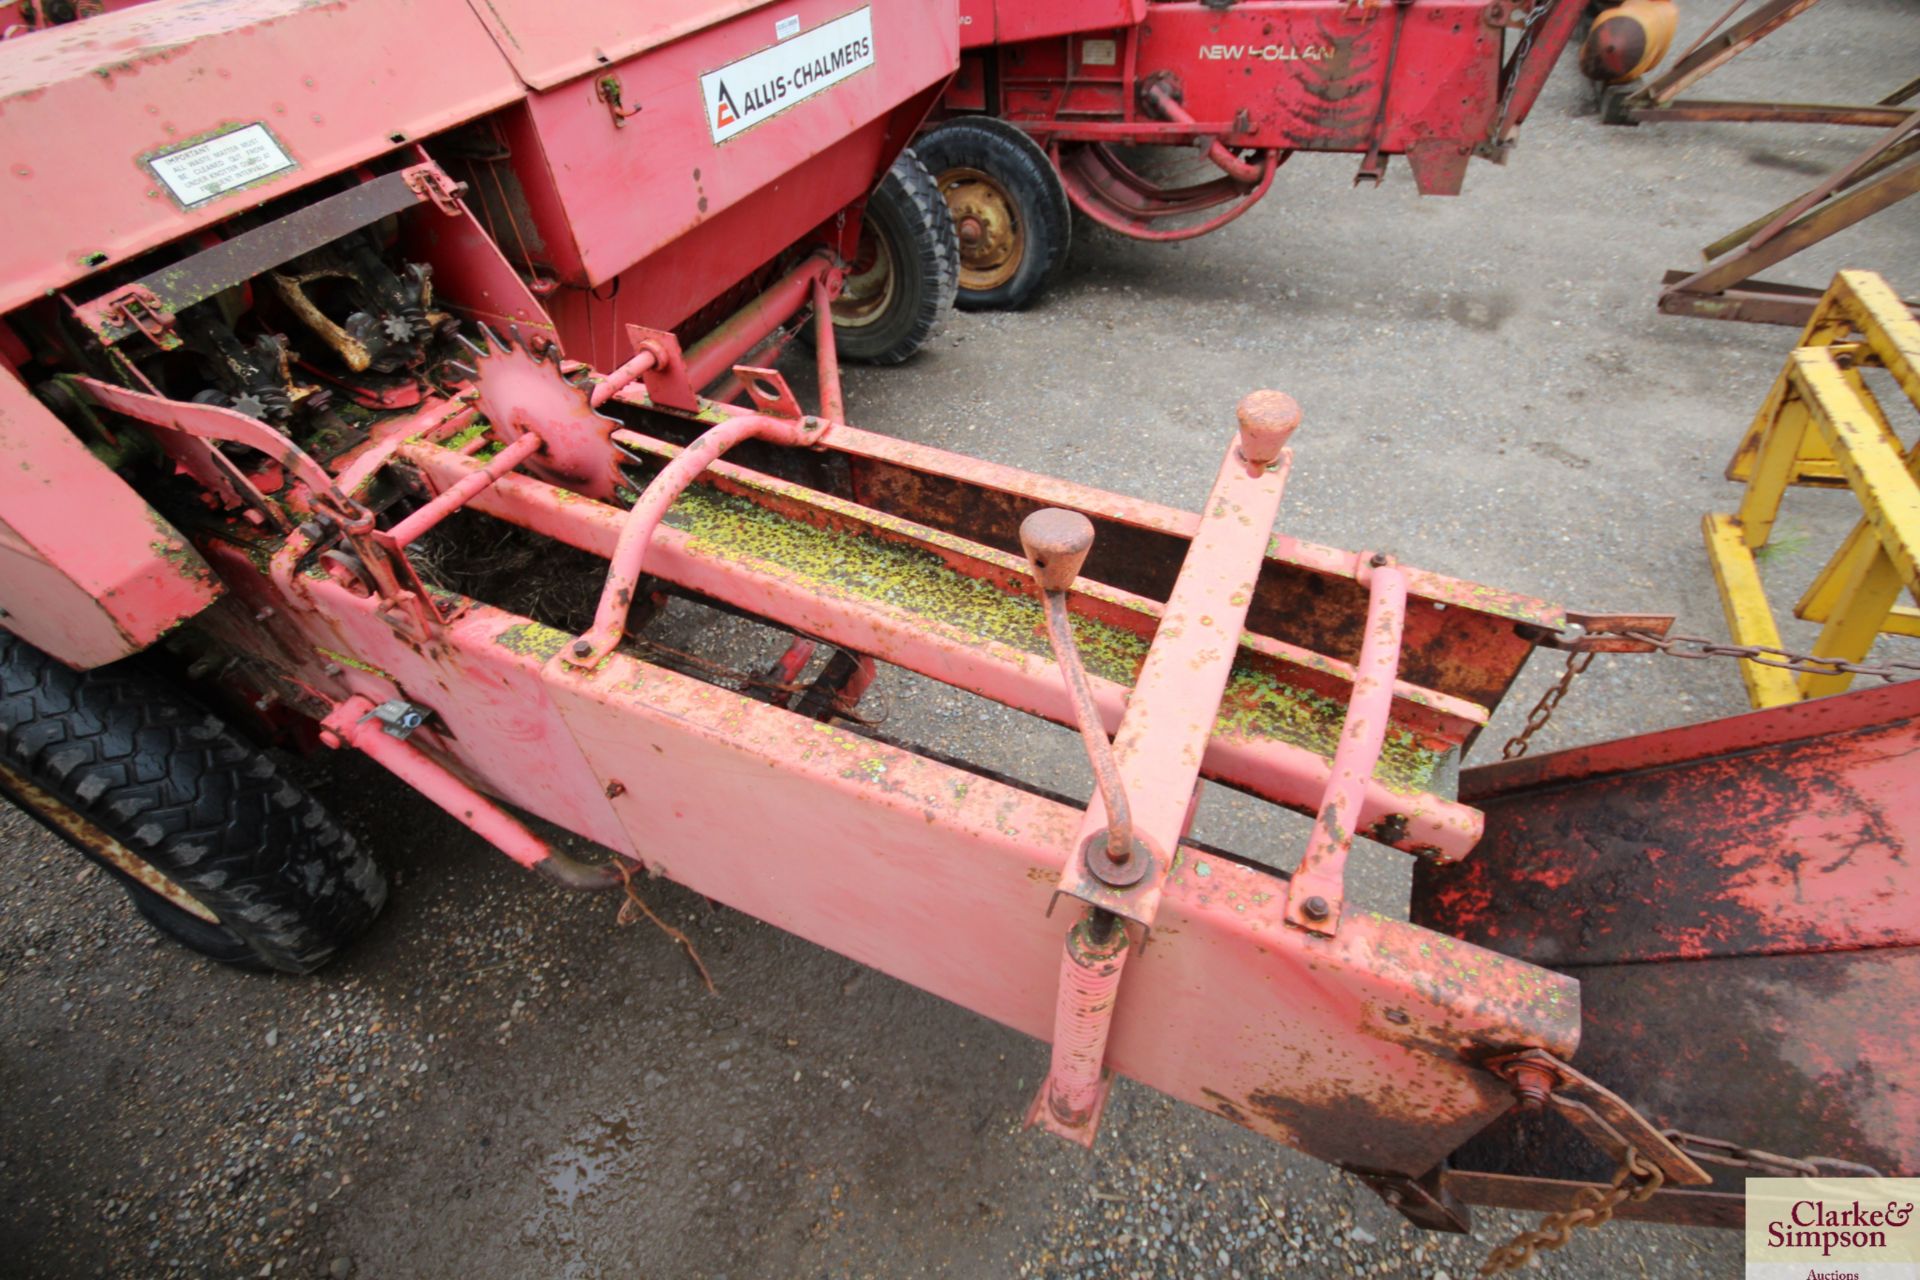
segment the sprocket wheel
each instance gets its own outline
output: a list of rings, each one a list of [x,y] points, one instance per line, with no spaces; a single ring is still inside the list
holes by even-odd
[[[530,431],[541,438],[545,446],[524,465],[528,473],[602,501],[612,501],[624,480],[618,466],[622,454],[609,438],[619,423],[590,406],[588,391],[562,374],[560,347],[549,339],[536,353],[517,326],[510,326],[506,337],[481,324],[486,346],[456,334],[472,356],[472,363],[452,366],[472,382],[480,412],[500,439],[508,444]]]

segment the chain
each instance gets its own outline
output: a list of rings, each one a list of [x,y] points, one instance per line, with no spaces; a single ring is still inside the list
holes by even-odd
[[[1542,21],[1553,6],[1550,0],[1541,0],[1525,15],[1513,53],[1507,64],[1509,70],[1493,124],[1486,136],[1486,145],[1497,149],[1511,113],[1512,100],[1517,90],[1519,78],[1517,74],[1533,44]]]
[[[1889,682],[1920,674],[1920,662],[1890,660],[1880,663],[1854,662],[1767,646],[1723,643],[1704,637],[1679,634],[1664,635],[1643,629],[1599,627],[1585,633],[1586,638],[1607,636],[1630,640],[1666,656],[1689,660],[1727,657],[1804,674],[1871,676]],[[1575,678],[1588,667],[1596,650],[1578,649],[1569,652],[1566,669],[1529,712],[1524,728],[1504,745],[1502,759],[1514,759],[1527,754],[1531,738],[1547,724]]]
[[[1742,1146],[1731,1141],[1670,1129],[1661,1132],[1678,1149],[1695,1160],[1747,1171],[1766,1177],[1811,1178],[1820,1176],[1869,1177],[1881,1176],[1879,1171],[1871,1166],[1829,1157],[1796,1158]]]
[[[1607,1223],[1621,1203],[1641,1203],[1653,1196],[1665,1182],[1664,1174],[1629,1145],[1608,1189],[1585,1185],[1576,1193],[1571,1208],[1544,1216],[1539,1227],[1519,1232],[1511,1241],[1492,1250],[1479,1269],[1479,1276],[1492,1276],[1516,1269],[1532,1262],[1541,1249],[1559,1249],[1567,1243],[1574,1227],[1595,1229]]]
[[[1729,644],[1691,635],[1662,635],[1644,630],[1626,629],[1612,630],[1596,629],[1592,635],[1614,635],[1641,643],[1668,656],[1693,660],[1717,657],[1729,657],[1796,672],[1820,675],[1854,674],[1876,677],[1889,682],[1908,676],[1920,676],[1920,662],[1890,660],[1884,663],[1872,664],[1802,653],[1770,646]]]
[[[1557,681],[1547,689],[1528,714],[1524,728],[1506,743],[1502,752],[1503,759],[1515,759],[1527,753],[1530,738],[1548,723],[1561,700],[1565,697],[1576,677],[1587,669],[1595,655],[1592,651],[1573,651],[1568,653],[1566,665]]]

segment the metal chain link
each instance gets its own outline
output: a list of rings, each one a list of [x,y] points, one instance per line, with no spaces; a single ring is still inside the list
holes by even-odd
[[[1545,1216],[1538,1227],[1519,1232],[1512,1240],[1493,1249],[1479,1269],[1479,1276],[1493,1276],[1530,1264],[1541,1249],[1559,1249],[1567,1243],[1574,1228],[1596,1229],[1609,1221],[1621,1203],[1643,1203],[1659,1190],[1666,1180],[1660,1169],[1629,1146],[1607,1189],[1587,1185],[1576,1193],[1572,1207]]]
[[[1854,662],[1767,646],[1730,644],[1692,635],[1666,634],[1631,628],[1595,628],[1585,633],[1587,637],[1611,636],[1634,641],[1666,656],[1688,660],[1726,657],[1799,673],[1822,675],[1857,675],[1873,677],[1889,682],[1911,676],[1920,677],[1920,662],[1893,660],[1877,663]],[[1502,759],[1514,759],[1527,754],[1532,736],[1547,724],[1574,680],[1589,665],[1596,650],[1573,650],[1568,653],[1567,666],[1555,684],[1550,686],[1528,714],[1524,728],[1503,746]]]
[[[1592,651],[1574,651],[1568,653],[1566,666],[1557,681],[1548,688],[1528,714],[1524,728],[1506,743],[1502,752],[1503,759],[1514,759],[1524,755],[1528,750],[1531,737],[1548,723],[1561,700],[1565,697],[1576,677],[1587,669],[1595,655]]]
[[[1494,120],[1486,136],[1486,145],[1498,148],[1510,117],[1512,102],[1517,90],[1519,77],[1517,73],[1536,38],[1541,23],[1553,6],[1550,0],[1540,0],[1523,18],[1513,52],[1507,63],[1510,72],[1506,77],[1507,82],[1503,88]]]
[[[1728,644],[1702,637],[1686,635],[1663,635],[1641,630],[1593,630],[1592,635],[1615,635],[1641,643],[1668,656],[1692,660],[1719,657],[1729,657],[1796,672],[1823,675],[1856,674],[1876,677],[1889,682],[1908,676],[1920,676],[1920,662],[1891,660],[1881,663],[1852,662],[1839,658],[1818,656],[1769,646]]]

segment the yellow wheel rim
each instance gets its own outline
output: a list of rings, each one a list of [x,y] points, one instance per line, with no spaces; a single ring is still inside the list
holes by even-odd
[[[960,251],[959,287],[976,293],[996,288],[1014,277],[1024,257],[1025,235],[1012,198],[1000,183],[980,170],[962,167],[941,172],[937,184],[953,218]]]

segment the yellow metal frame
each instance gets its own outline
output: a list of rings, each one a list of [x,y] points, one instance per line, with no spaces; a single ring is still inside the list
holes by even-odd
[[[1906,452],[1860,371],[1881,366],[1920,412],[1920,324],[1882,278],[1872,272],[1842,271],[1833,281],[1729,465],[1726,475],[1747,485],[1737,514],[1707,514],[1702,527],[1730,632],[1736,643],[1780,648],[1779,634],[1753,552],[1767,543],[1789,485],[1850,489],[1861,502],[1864,515],[1796,605],[1795,616],[1824,624],[1811,653],[1857,663],[1866,656],[1881,633],[1920,636],[1920,610],[1900,603],[1903,592],[1920,604],[1920,442]],[[1769,707],[1842,691],[1850,685],[1851,675],[1800,674],[1743,660],[1740,667],[1753,706]]]

